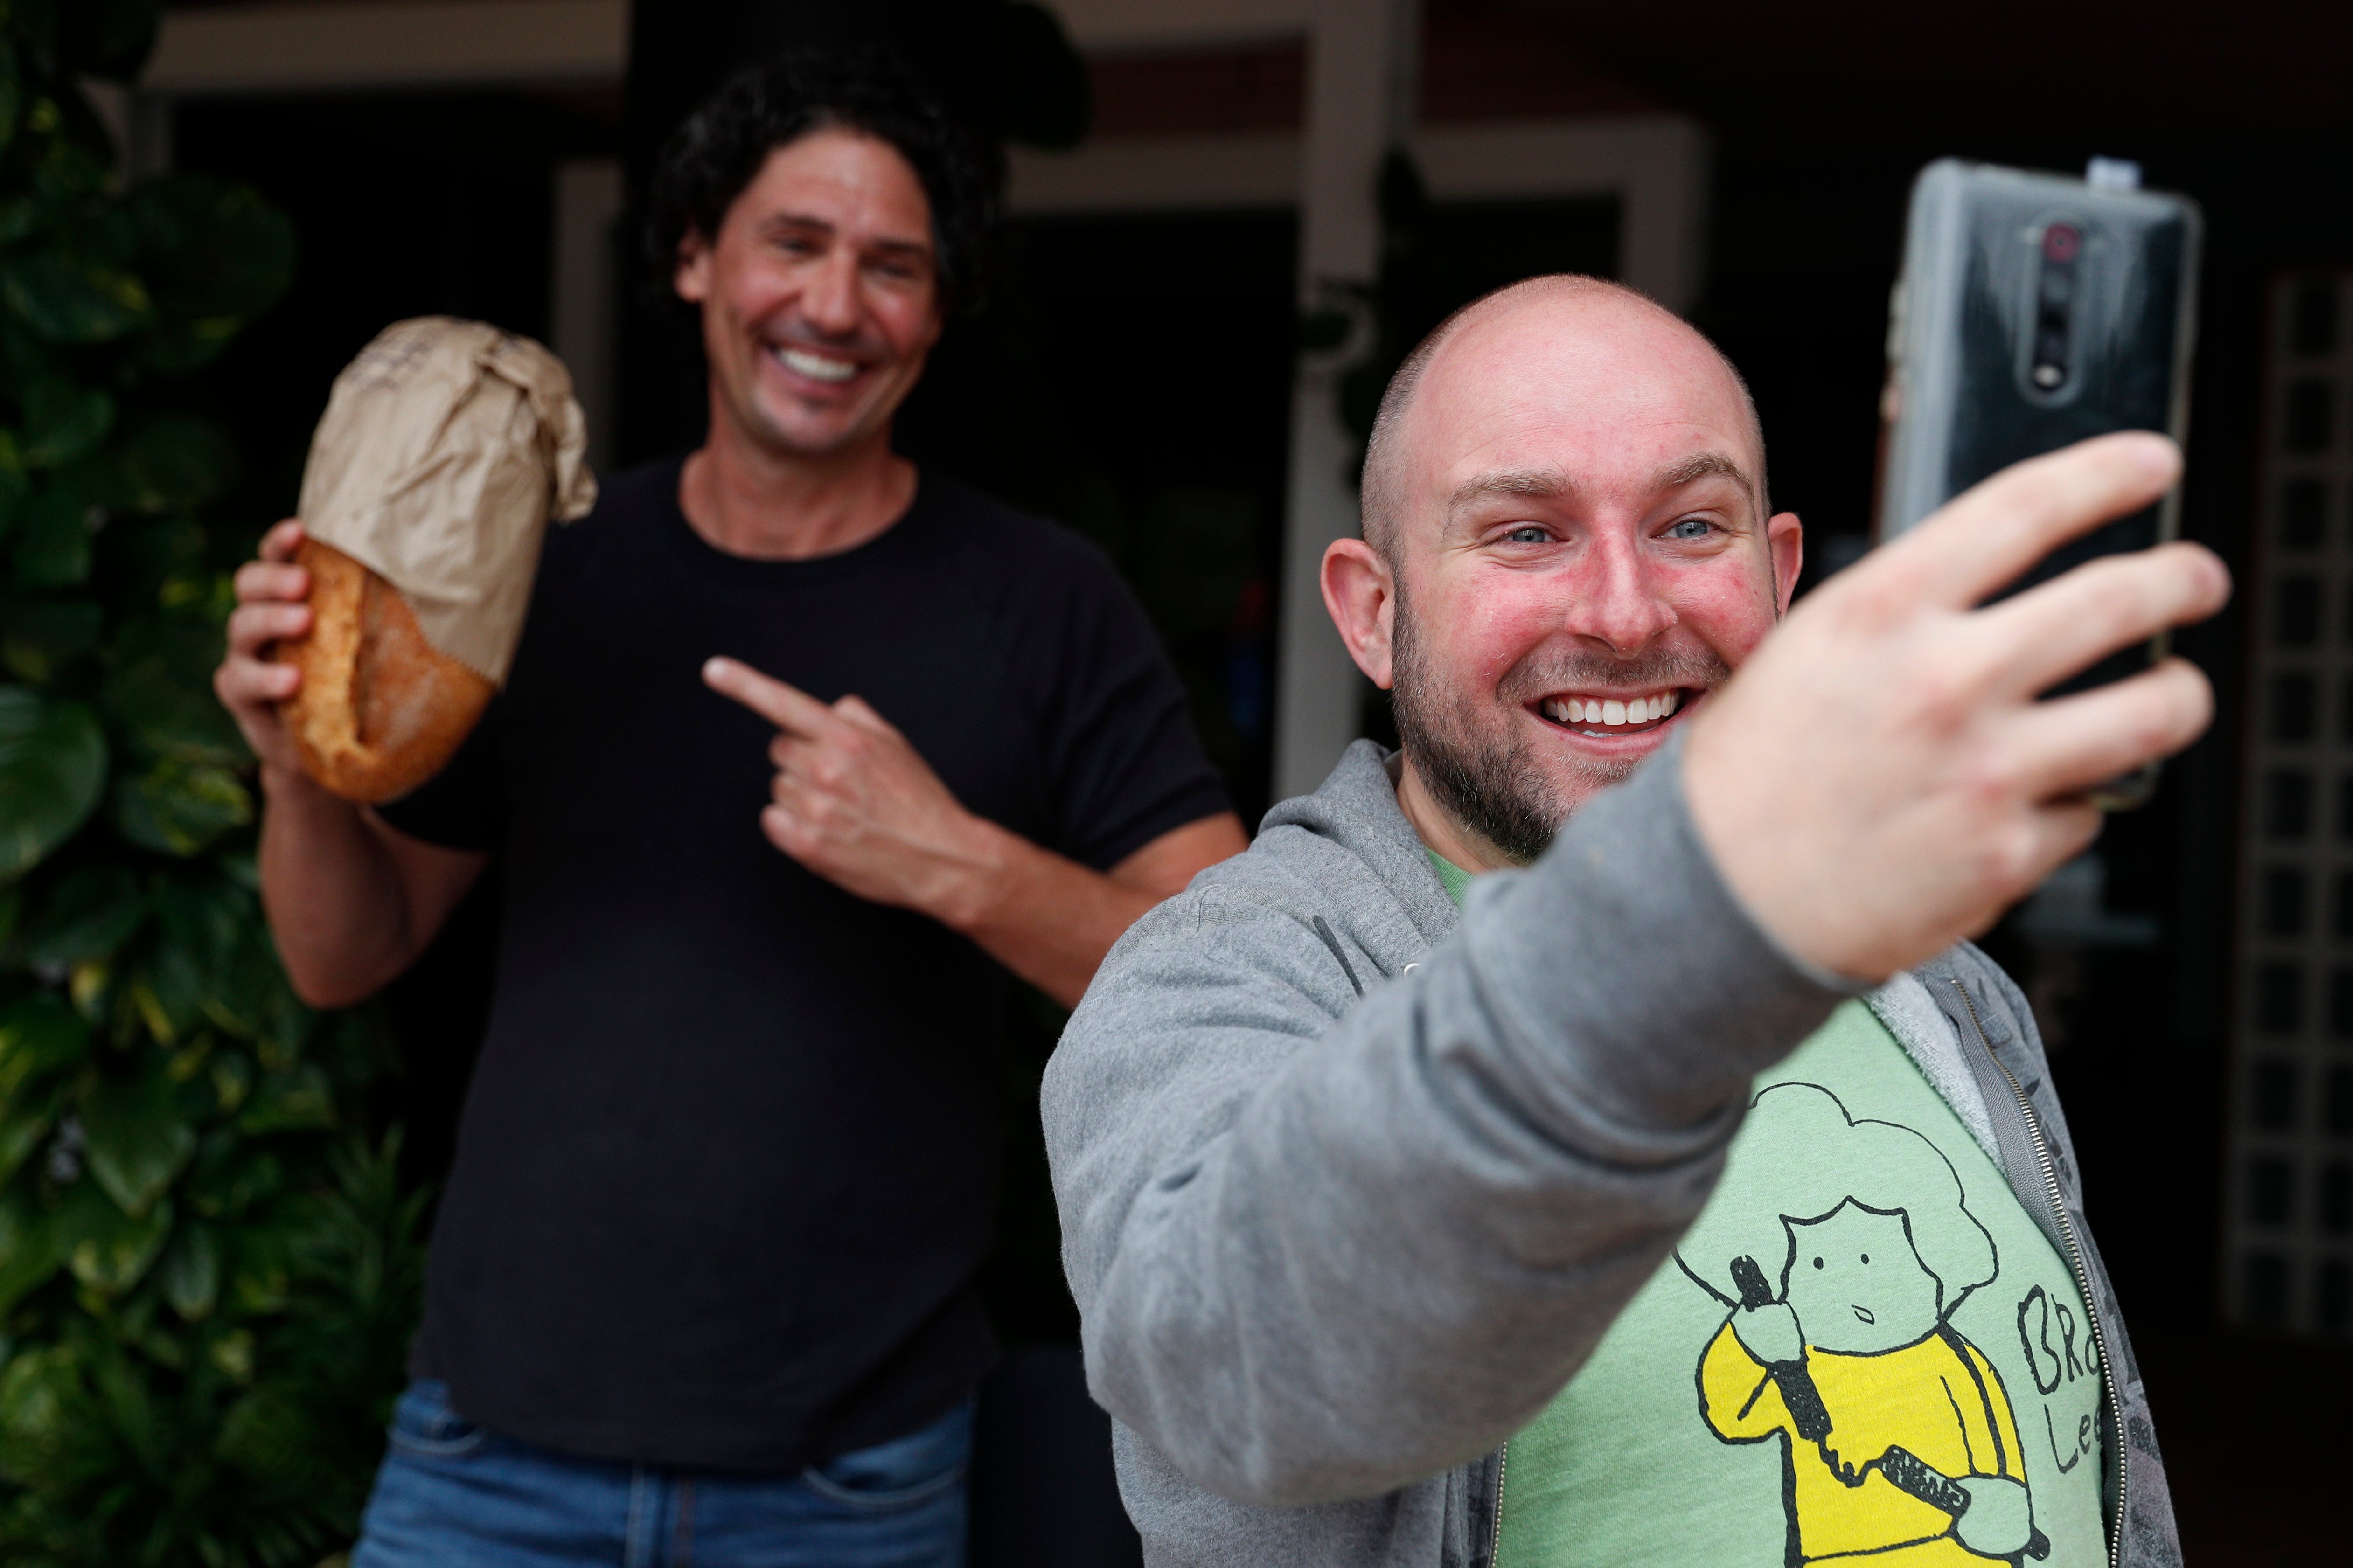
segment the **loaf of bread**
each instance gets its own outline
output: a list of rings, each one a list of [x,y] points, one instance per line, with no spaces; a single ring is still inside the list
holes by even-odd
[[[306,773],[333,793],[359,803],[388,802],[429,779],[450,760],[505,678],[518,641],[546,524],[578,518],[593,505],[596,485],[585,462],[585,419],[563,364],[542,345],[485,323],[430,316],[396,323],[376,337],[338,377],[313,440],[299,502],[306,536],[296,560],[311,573],[311,631],[277,645],[271,656],[302,670],[299,692],[280,705]]]
[[[307,637],[280,644],[276,657],[301,669],[301,686],[280,708],[307,773],[332,792],[353,802],[377,804],[403,795],[439,772],[471,730],[495,690],[491,681],[429,645],[404,595],[375,572],[330,545],[305,539],[295,560],[310,573],[312,628]]]

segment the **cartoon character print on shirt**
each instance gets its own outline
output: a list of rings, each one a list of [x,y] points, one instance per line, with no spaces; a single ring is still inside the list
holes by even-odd
[[[1728,1309],[1722,1325],[1700,1352],[1696,1372],[1700,1419],[1725,1444],[1779,1441],[1789,1567],[1866,1556],[1873,1568],[1954,1567],[2047,1553],[2033,1512],[2012,1405],[1989,1357],[1950,1325],[1955,1310],[2000,1269],[1993,1237],[1969,1211],[1960,1176],[1926,1136],[1895,1122],[1852,1119],[1835,1095],[1812,1083],[1781,1082],[1760,1092],[1749,1115],[1756,1131],[1814,1157],[1778,1163],[1720,1192],[1677,1250],[1683,1272]]]

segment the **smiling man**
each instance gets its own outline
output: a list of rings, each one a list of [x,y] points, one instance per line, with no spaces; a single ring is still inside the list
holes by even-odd
[[[1362,539],[1335,542],[1323,562],[1325,603],[1360,668],[1394,694],[1401,749],[1358,742],[1319,791],[1271,811],[1254,845],[1141,920],[1107,958],[1048,1070],[1045,1122],[1093,1394],[1113,1413],[1122,1491],[1154,1565],[1510,1568],[1585,1563],[1783,1567],[1829,1559],[1926,1568],[2031,1557],[2076,1567],[2178,1563],[2163,1469],[2031,1016],[2016,988],[1966,940],[2098,830],[2083,791],[2192,739],[2211,709],[2202,677],[2178,661],[2094,693],[2037,698],[2105,653],[2218,608],[2228,583],[2211,555],[2184,544],[2084,568],[1989,608],[1979,605],[2059,542],[2147,504],[2175,481],[2179,457],[2160,437],[2112,437],[2009,471],[1788,609],[1801,558],[1799,520],[1769,511],[1758,422],[1738,377],[1707,341],[1639,294],[1588,278],[1522,283],[1457,313],[1409,358],[1387,394],[1366,458]]]
[[[1053,524],[1017,514],[892,453],[892,420],[974,279],[987,195],[972,158],[933,105],[881,58],[799,56],[730,84],[670,143],[654,184],[654,247],[699,319],[709,365],[710,434],[698,451],[606,479],[596,511],[551,539],[510,681],[450,767],[412,796],[374,812],[332,798],[301,773],[276,710],[294,673],[261,656],[310,624],[290,522],[244,571],[219,688],[263,763],[263,893],[290,974],[314,1004],[355,1002],[406,969],[494,857],[504,879],[496,997],[433,1234],[425,1316],[354,1568],[643,1563],[941,1568],[962,1561],[971,1392],[993,1354],[974,1278],[989,1244],[997,1144],[995,1046],[1011,971],[1069,1003],[1135,916],[1243,842],[1152,629],[1103,558]]]

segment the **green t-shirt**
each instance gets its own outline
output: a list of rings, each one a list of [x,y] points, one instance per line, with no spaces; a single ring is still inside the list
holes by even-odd
[[[1425,847],[1425,852],[1450,897],[1458,907],[1462,903],[1473,874]]]
[[[1496,1568],[1705,1563],[1711,1568],[1788,1568],[1827,1561],[1871,1568],[1981,1568],[2021,1531],[2026,1513],[2050,1547],[2046,1568],[2096,1568],[2105,1562],[2100,1369],[2073,1271],[2013,1194],[2003,1174],[1873,1012],[1852,1001],[1782,1064],[1762,1075],[1719,1187],[1672,1257],[1634,1298],[1570,1384],[1507,1446]],[[1773,1318],[1787,1329],[1794,1315],[1804,1372],[1771,1365]],[[1933,1470],[1972,1495],[1962,1521],[1916,1495],[1940,1485]],[[1739,1273],[1761,1279],[1775,1306],[1747,1318]],[[1810,1391],[1831,1427],[1820,1442],[1799,1434]],[[1738,1315],[1761,1346],[1752,1352],[1730,1320]],[[1915,1483],[1908,1492],[1889,1480],[1891,1467]]]

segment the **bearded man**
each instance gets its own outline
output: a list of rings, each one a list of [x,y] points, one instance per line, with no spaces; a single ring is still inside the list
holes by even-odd
[[[2002,474],[1787,611],[1801,559],[1799,519],[1767,505],[1762,438],[1746,388],[1715,348],[1671,314],[1617,285],[1564,277],[1519,284],[1459,312],[1414,353],[1389,387],[1365,465],[1364,533],[1325,554],[1324,599],[1361,669],[1395,695],[1402,749],[1357,742],[1317,793],[1275,806],[1253,846],[1141,920],[1105,959],[1046,1077],[1044,1116],[1093,1394],[1113,1413],[1122,1491],[1154,1564],[1788,1563],[1868,1552],[1874,1563],[2178,1562],[2165,1477],[2030,1014],[2015,987],[1965,940],[2096,834],[2086,789],[2187,744],[2211,713],[2203,678],[2178,660],[2092,693],[2038,698],[2104,654],[2215,611],[2229,591],[2218,562],[2189,544],[2096,563],[2009,600],[1984,602],[2056,545],[2162,495],[2179,464],[2161,437],[2107,437]],[[1744,1113],[1780,1085],[1809,1117]]]

